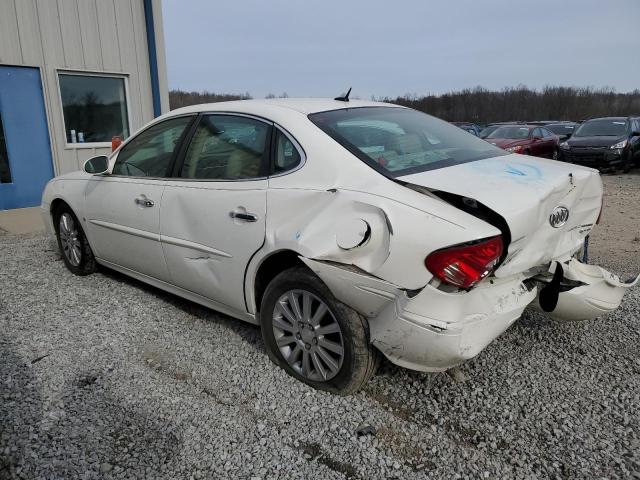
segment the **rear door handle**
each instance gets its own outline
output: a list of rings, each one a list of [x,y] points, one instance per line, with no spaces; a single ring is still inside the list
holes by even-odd
[[[231,218],[242,220],[243,220],[247,222],[255,222],[258,220],[258,216],[252,213],[236,211],[231,211],[230,214]]]
[[[153,200],[149,199],[146,196],[142,195],[141,196],[134,199],[135,204],[147,208],[155,206]]]

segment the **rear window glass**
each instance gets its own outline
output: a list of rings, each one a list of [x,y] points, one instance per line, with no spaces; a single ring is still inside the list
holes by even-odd
[[[362,107],[322,112],[309,115],[310,120],[335,140],[368,164],[385,175],[395,177],[508,154],[507,153],[449,123],[414,110],[394,107]]]

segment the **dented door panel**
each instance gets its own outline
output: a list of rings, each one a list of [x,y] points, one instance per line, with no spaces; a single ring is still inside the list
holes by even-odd
[[[161,241],[173,284],[241,311],[247,311],[242,293],[246,266],[252,255],[263,245],[266,220],[266,180],[259,180],[243,182],[185,181],[168,181],[162,202],[160,224]],[[255,222],[231,217],[231,213],[237,211],[255,215]]]

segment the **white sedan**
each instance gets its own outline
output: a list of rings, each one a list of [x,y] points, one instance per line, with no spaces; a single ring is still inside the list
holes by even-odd
[[[599,267],[581,263],[576,259],[585,239],[599,218],[602,202],[602,182],[596,170],[553,161],[510,154],[447,123],[411,109],[375,102],[314,99],[247,100],[194,106],[172,111],[144,127],[110,155],[88,159],[83,170],[51,179],[43,195],[42,209],[50,234],[56,234],[66,267],[77,275],[91,274],[100,264],[239,319],[261,325],[268,356],[291,375],[317,388],[344,393],[355,391],[373,375],[380,352],[397,365],[420,371],[443,371],[477,355],[517,319],[531,303],[560,320],[590,319],[618,308],[625,290],[638,280],[623,282]]]

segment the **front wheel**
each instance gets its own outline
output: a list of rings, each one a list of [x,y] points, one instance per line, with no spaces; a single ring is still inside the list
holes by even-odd
[[[97,267],[93,253],[90,247],[83,230],[77,218],[68,206],[62,206],[55,211],[53,215],[54,224],[59,248],[62,254],[63,260],[66,266],[72,273],[82,276],[94,273],[97,269]]]
[[[271,281],[266,290],[261,304],[260,317],[264,342],[270,359],[292,376],[315,388],[341,394],[351,393],[362,387],[374,374],[377,363],[377,351],[369,342],[368,325],[365,319],[352,309],[338,301],[329,290],[310,270],[300,267],[283,271]]]
[[[631,169],[632,159],[632,153],[631,149],[629,149],[622,162],[621,168],[623,173],[629,173],[630,169]]]

